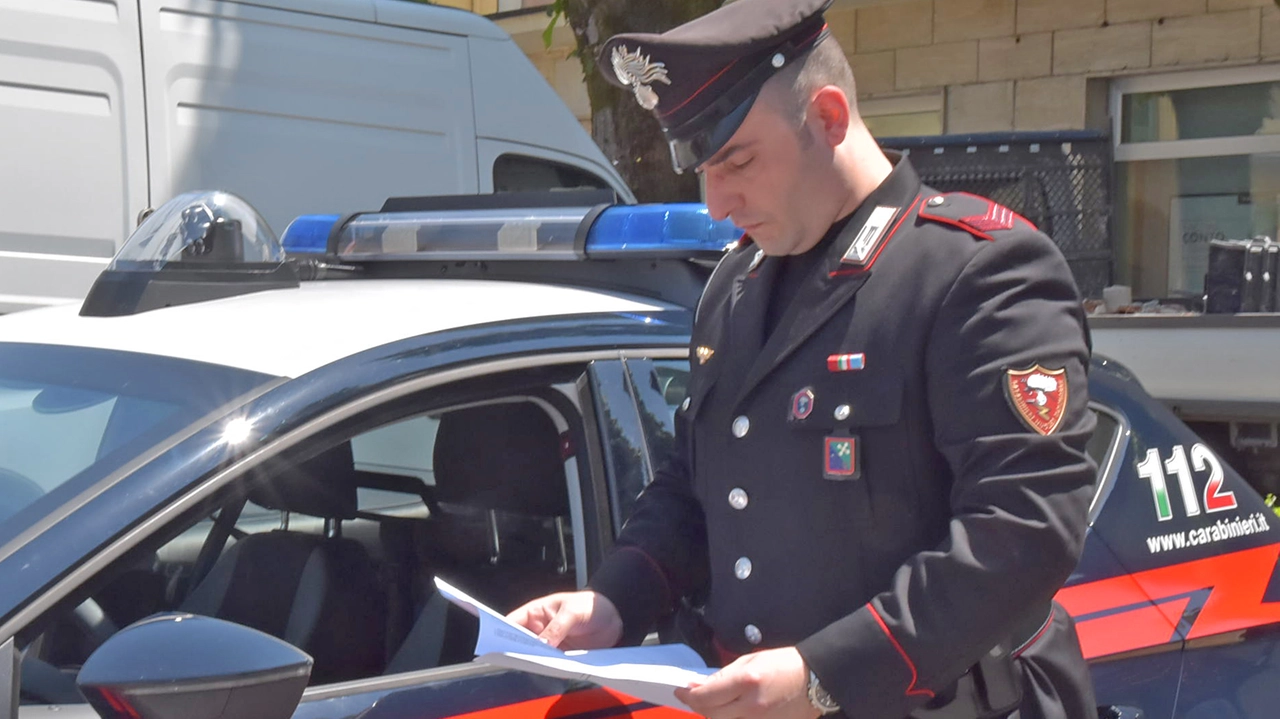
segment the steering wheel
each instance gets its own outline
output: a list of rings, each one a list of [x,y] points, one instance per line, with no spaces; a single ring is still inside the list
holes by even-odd
[[[76,684],[75,676],[38,657],[29,649],[24,655],[22,663],[21,692],[23,698],[37,704],[76,704],[85,702]],[[93,598],[88,598],[76,607],[66,618],[69,625],[83,638],[85,647],[90,654],[119,629]]]
[[[22,691],[24,695],[45,703],[75,703],[83,701],[75,685],[74,678],[62,672],[52,665],[28,653],[23,660]],[[15,470],[0,467],[0,523],[33,503],[45,494],[44,489],[36,482]],[[68,617],[71,626],[84,638],[86,648],[92,652],[119,629],[94,600],[89,598],[75,608]]]

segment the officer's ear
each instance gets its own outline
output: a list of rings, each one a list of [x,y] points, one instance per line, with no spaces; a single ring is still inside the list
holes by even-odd
[[[842,144],[848,134],[851,122],[851,113],[849,99],[843,90],[833,85],[826,85],[815,92],[810,107],[810,117],[816,124],[820,136],[833,148]]]

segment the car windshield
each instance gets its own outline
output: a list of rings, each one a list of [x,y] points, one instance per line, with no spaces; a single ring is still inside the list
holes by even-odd
[[[0,342],[0,538],[12,537],[56,507],[170,435],[189,427],[219,408],[275,378],[245,370],[157,356],[78,347]]]

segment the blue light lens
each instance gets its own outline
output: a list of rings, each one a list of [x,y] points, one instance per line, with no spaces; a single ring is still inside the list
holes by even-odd
[[[729,221],[714,221],[704,205],[692,202],[656,205],[616,206],[606,209],[594,222],[588,234],[585,247],[588,257],[622,256],[635,257],[642,255],[656,257],[669,256],[686,257],[702,253],[720,254],[728,244],[739,239],[744,233]]]
[[[287,226],[282,237],[281,244],[288,254],[323,254],[327,251],[328,239],[333,227],[340,219],[341,215],[304,215],[296,218]]]

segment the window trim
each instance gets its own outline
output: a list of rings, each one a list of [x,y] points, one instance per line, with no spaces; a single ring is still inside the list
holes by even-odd
[[[1133,430],[1127,416],[1117,410],[1097,402],[1090,402],[1087,408],[1110,417],[1118,423],[1105,457],[1105,462],[1098,467],[1098,484],[1088,510],[1088,525],[1092,527],[1117,483],[1124,457],[1126,453]]]
[[[1129,162],[1206,157],[1247,155],[1280,152],[1280,135],[1259,135],[1132,143],[1122,143],[1124,118],[1123,103],[1125,95],[1271,82],[1280,82],[1280,63],[1167,73],[1119,78],[1112,81],[1109,100],[1115,162]]]

